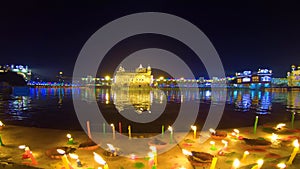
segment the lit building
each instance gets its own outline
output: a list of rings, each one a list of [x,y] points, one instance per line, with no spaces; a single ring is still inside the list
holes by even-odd
[[[273,86],[278,87],[287,87],[288,86],[288,82],[287,78],[272,78],[272,86],[275,87]]]
[[[127,71],[121,66],[120,66],[115,75],[113,82],[113,87],[149,87],[152,85],[153,81],[153,77],[151,74],[151,67],[149,66],[146,68],[145,68],[141,65],[137,68],[136,68],[134,72]]]
[[[272,70],[264,69],[260,69],[256,72],[248,71],[244,71],[241,73],[236,73],[236,75],[235,84],[240,85],[247,87],[254,88],[266,87],[270,87],[270,86],[272,79]]]
[[[28,69],[28,66],[18,65],[16,65],[16,66],[12,64],[13,65],[8,66],[10,65],[0,66],[0,73],[3,72],[12,71],[10,72],[15,72],[23,77],[25,81],[30,81],[32,73],[30,69]]]
[[[288,86],[293,87],[300,87],[300,66],[297,67],[297,70],[295,65],[292,65],[292,70],[291,72],[287,72],[287,74]]]

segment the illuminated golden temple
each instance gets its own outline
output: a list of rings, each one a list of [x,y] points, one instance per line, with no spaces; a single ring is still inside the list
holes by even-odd
[[[142,88],[149,87],[152,85],[153,81],[153,75],[151,75],[151,67],[149,66],[146,68],[144,68],[140,63],[140,66],[133,71],[125,71],[125,68],[121,66],[119,68],[114,76],[113,87],[119,87],[117,88],[126,87],[131,87]]]
[[[293,87],[300,87],[300,66],[297,67],[297,70],[295,65],[292,65],[292,71],[287,73],[288,85],[288,86]]]

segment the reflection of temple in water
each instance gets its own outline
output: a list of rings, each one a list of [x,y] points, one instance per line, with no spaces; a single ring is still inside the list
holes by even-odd
[[[234,94],[233,94],[235,102],[235,110],[237,111],[241,111],[246,112],[252,110],[256,111],[257,114],[270,114],[272,107],[271,97],[269,92],[263,92],[263,93],[259,91],[260,92],[248,91],[234,91]]]
[[[290,91],[292,92],[287,92],[287,104],[286,108],[290,111],[298,113],[300,113],[300,93],[295,91]]]
[[[151,90],[139,89],[136,88],[132,89],[129,88],[128,90],[117,89],[111,91],[113,95],[113,101],[117,110],[120,112],[126,109],[126,107],[133,106],[135,110],[138,114],[140,114],[144,112],[149,112],[150,114],[150,109],[152,101],[152,94]]]

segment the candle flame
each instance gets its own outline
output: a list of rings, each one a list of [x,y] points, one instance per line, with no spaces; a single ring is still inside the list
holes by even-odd
[[[57,149],[57,152],[60,154],[65,154],[65,151],[61,149]]]
[[[136,159],[136,155],[135,154],[131,154],[130,157],[130,159],[135,160]]]
[[[211,146],[212,145],[215,145],[215,142],[214,141],[210,141]]]
[[[238,168],[240,164],[240,161],[237,159],[235,159],[233,163],[233,167],[236,168]]]
[[[276,129],[281,129],[281,128],[286,126],[287,125],[283,123],[279,123],[278,125],[277,123]]]
[[[211,128],[209,129],[210,133],[215,134],[217,132],[213,129]]]
[[[169,125],[168,129],[171,133],[173,130],[174,129],[170,126]]]
[[[67,134],[66,137],[70,139],[72,137],[71,134]]]
[[[19,149],[25,149],[26,147],[26,145],[21,145],[20,144]]]
[[[277,134],[272,133],[271,140],[274,141],[275,141],[279,138]]]
[[[111,127],[115,127],[114,126],[113,122],[112,124],[110,124]]]
[[[277,164],[277,167],[281,169],[282,169],[286,168],[286,164],[282,163],[278,163],[280,164]]]
[[[237,129],[232,130],[237,134],[239,134],[241,132]]]
[[[5,125],[1,122],[3,121],[0,121],[0,126],[4,126]]]
[[[94,156],[94,160],[99,164],[101,165],[105,165],[106,163],[106,161],[98,154],[94,152],[93,151]]]
[[[189,151],[185,149],[182,149],[182,153],[185,155],[193,156],[191,155],[193,154]]]
[[[197,126],[192,125],[191,128],[193,131],[197,130]]]
[[[108,147],[110,151],[115,151],[115,147],[111,144],[107,144]]]
[[[293,146],[297,148],[299,148],[299,144],[298,139],[297,139],[293,141]]]
[[[245,155],[249,155],[251,153],[249,151],[245,151],[244,153]]]
[[[261,167],[264,163],[264,160],[263,159],[259,159],[257,162],[257,163],[259,167],[260,169]]]
[[[79,157],[78,155],[73,153],[69,153],[69,156],[73,159],[77,160]]]

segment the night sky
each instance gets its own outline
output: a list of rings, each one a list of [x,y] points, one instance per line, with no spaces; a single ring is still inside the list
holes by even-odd
[[[139,1],[129,1],[120,3],[108,1],[92,1],[79,3],[71,1],[62,2],[58,1],[23,1],[0,4],[0,54],[1,58],[0,64],[20,64],[27,65],[36,73],[42,77],[52,78],[61,70],[68,76],[72,76],[73,66],[82,47],[91,35],[104,25],[117,18],[139,12],[163,12],[173,14],[183,18],[198,26],[208,37],[215,47],[221,58],[227,75],[232,75],[236,72],[249,69],[254,71],[260,68],[268,68],[273,70],[275,77],[285,77],[290,68],[291,64],[299,64],[300,46],[300,14],[299,5],[282,1],[281,3],[252,1],[248,3],[243,2],[201,3],[174,0],[161,2],[150,1],[147,3]],[[165,42],[170,42],[169,47],[177,43],[167,38],[150,36],[145,38],[148,43],[140,44],[142,38],[136,37],[126,41],[131,45],[122,42],[123,46],[114,48],[118,51],[111,52],[116,61],[112,61],[112,65],[117,65],[121,58],[135,50],[150,47],[155,44],[162,48],[169,48],[164,46]],[[190,66],[195,68],[194,72],[195,76],[205,76],[205,71],[201,68],[201,62],[189,62]],[[115,66],[103,70],[102,74],[111,74]],[[186,51],[184,59],[189,61],[189,57],[193,58],[191,52]],[[128,50],[122,54],[122,48]]]

